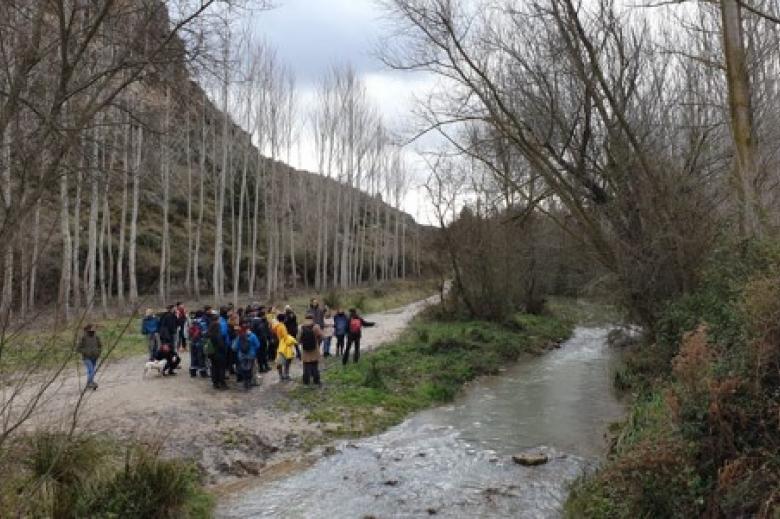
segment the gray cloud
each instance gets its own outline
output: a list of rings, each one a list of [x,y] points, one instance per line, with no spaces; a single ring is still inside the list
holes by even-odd
[[[315,83],[332,64],[351,63],[360,74],[382,70],[382,65],[372,54],[383,30],[384,22],[381,18],[382,13],[373,0],[281,0],[275,9],[258,14],[254,19],[254,26],[257,33],[265,37],[276,49],[282,61],[292,67],[299,83],[303,86]]]

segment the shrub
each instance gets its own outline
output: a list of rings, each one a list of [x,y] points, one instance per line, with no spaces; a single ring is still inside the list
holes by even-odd
[[[198,487],[199,481],[198,475],[193,466],[182,462],[159,459],[157,453],[138,448],[133,448],[128,451],[124,468],[116,473],[113,477],[101,480],[79,501],[79,516],[87,516],[96,514],[102,517],[128,518],[129,519],[195,517],[206,517],[209,510],[209,499],[201,494]]]

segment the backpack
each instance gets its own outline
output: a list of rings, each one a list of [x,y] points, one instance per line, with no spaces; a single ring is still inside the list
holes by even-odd
[[[303,326],[301,329],[302,333],[301,338],[301,342],[303,350],[309,352],[316,350],[316,337],[312,326]]]
[[[197,322],[193,322],[190,326],[188,330],[188,334],[190,339],[194,342],[199,341],[201,334],[201,328]]]
[[[248,354],[249,350],[249,341],[247,335],[242,335],[244,336],[239,336],[239,349],[241,353],[245,355]]]
[[[362,320],[358,317],[352,317],[349,322],[349,332],[352,334],[359,334],[362,329]]]

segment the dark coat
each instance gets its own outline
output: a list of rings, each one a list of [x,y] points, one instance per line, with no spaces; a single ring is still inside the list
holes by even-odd
[[[162,342],[168,342],[172,341],[176,334],[178,325],[178,321],[176,315],[172,312],[165,312],[160,319],[160,337]]]

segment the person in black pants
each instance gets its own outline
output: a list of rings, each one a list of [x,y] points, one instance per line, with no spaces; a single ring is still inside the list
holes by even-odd
[[[319,362],[321,354],[319,348],[323,335],[321,328],[315,323],[313,313],[308,313],[302,326],[300,326],[298,340],[302,349],[303,375],[303,381],[304,385],[309,385],[310,381],[319,387],[321,384],[319,370]]]
[[[213,316],[208,330],[210,345],[211,377],[214,389],[227,389],[227,385],[225,381],[225,375],[227,348],[222,335],[220,327],[220,320],[215,316]]]
[[[376,323],[367,321],[358,315],[357,310],[353,308],[349,310],[349,316],[346,345],[342,359],[342,364],[345,365],[348,363],[350,349],[354,343],[355,350],[353,359],[356,364],[358,362],[360,354],[360,342],[362,334],[362,327],[374,327]]]
[[[175,309],[174,305],[168,305],[165,312],[160,319],[159,334],[161,343],[165,343],[169,344],[174,352],[176,352],[177,331],[178,323],[175,313]]]

